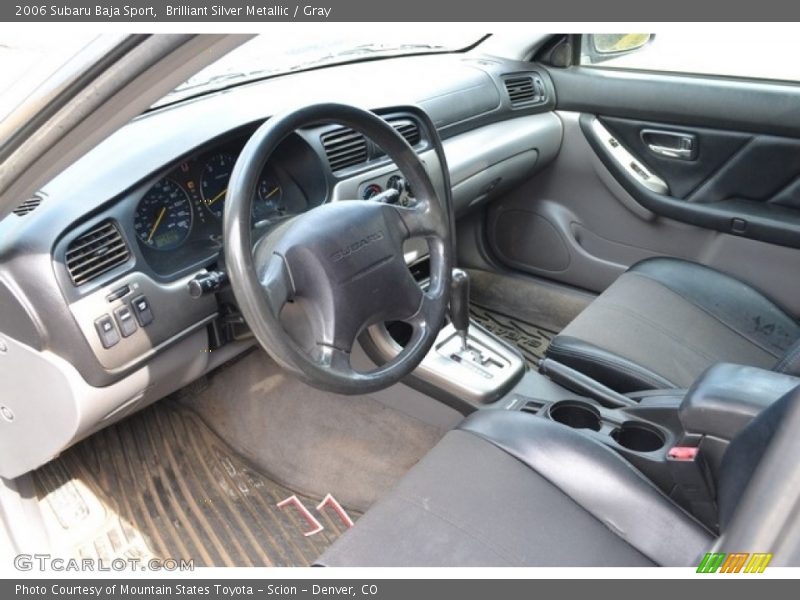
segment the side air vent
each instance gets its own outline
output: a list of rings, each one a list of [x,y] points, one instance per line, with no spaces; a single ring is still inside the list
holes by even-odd
[[[421,141],[421,136],[419,127],[416,122],[410,119],[390,119],[389,122],[406,140],[413,147]]]
[[[40,195],[36,195],[21,203],[18,207],[13,210],[13,213],[21,217],[26,215],[32,212],[40,205],[43,199]]]
[[[130,256],[128,248],[116,224],[111,220],[103,222],[69,243],[66,254],[66,266],[72,280],[76,286],[84,284],[104,273],[126,262]]]
[[[347,128],[339,128],[322,134],[321,140],[332,170],[338,171],[348,167],[367,162],[367,140],[362,134]]]
[[[534,75],[520,75],[505,78],[504,83],[512,107],[541,102],[545,99],[545,91],[543,83],[541,79]]]

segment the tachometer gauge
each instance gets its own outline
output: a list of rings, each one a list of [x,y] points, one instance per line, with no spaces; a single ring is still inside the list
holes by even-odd
[[[266,175],[261,180],[258,187],[257,196],[254,200],[252,212],[254,221],[258,222],[278,216],[283,216],[286,210],[282,202],[282,187],[274,176]]]
[[[140,240],[149,247],[160,250],[169,250],[180,246],[186,239],[191,229],[192,223],[192,209],[188,194],[178,183],[166,177],[154,185],[140,201],[136,211],[134,227]]]
[[[231,154],[219,153],[211,157],[204,165],[200,181],[200,187],[203,200],[210,212],[218,218],[222,217],[224,210],[224,202],[231,174],[236,160]]]

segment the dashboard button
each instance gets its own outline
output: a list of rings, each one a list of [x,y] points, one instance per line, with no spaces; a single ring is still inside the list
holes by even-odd
[[[120,337],[112,317],[106,314],[95,320],[95,327],[103,347],[107,349],[115,345],[120,341]]]
[[[145,296],[139,296],[134,298],[131,303],[135,314],[140,326],[145,327],[154,321],[154,318],[149,301]]]
[[[128,337],[134,333],[137,329],[136,320],[135,320],[132,312],[128,306],[123,306],[115,309],[114,314],[121,333],[123,337]]]

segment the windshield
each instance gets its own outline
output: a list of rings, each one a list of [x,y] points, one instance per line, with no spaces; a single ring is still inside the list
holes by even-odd
[[[157,106],[242,81],[330,64],[356,61],[369,57],[385,57],[428,52],[445,52],[461,50],[470,47],[480,41],[487,34],[461,29],[457,31],[437,31],[435,35],[428,31],[417,33],[399,27],[397,32],[384,28],[374,31],[366,26],[364,32],[350,32],[346,33],[317,30],[311,35],[297,36],[298,29],[283,27],[280,32],[259,35],[199,72],[174,90],[155,105]]]
[[[32,92],[77,53],[98,38],[97,34],[56,34],[43,37],[32,36],[28,33],[14,32],[7,28],[0,35],[0,80],[5,84],[0,90],[0,122],[9,115]]]

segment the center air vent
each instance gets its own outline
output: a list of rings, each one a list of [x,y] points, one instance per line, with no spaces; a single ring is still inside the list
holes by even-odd
[[[339,128],[321,135],[321,140],[332,170],[338,171],[348,167],[367,162],[367,140],[362,134],[347,128]]]
[[[339,171],[349,167],[364,164],[371,160],[386,156],[375,144],[370,144],[363,134],[346,127],[340,127],[322,134],[320,138],[332,170]],[[386,119],[406,140],[412,146],[418,145],[422,140],[420,128],[418,124],[414,119],[395,116]]]
[[[421,141],[421,137],[419,127],[416,122],[410,119],[389,119],[389,122],[411,146],[414,146]]]
[[[74,284],[78,286],[86,283],[104,273],[126,262],[130,256],[128,248],[116,224],[109,220],[101,223],[71,242],[67,248],[66,257],[66,267]]]
[[[13,210],[14,214],[21,217],[26,215],[30,213],[38,207],[41,203],[43,199],[40,195],[36,195],[21,203],[18,207]]]
[[[521,75],[506,77],[504,82],[507,93],[512,106],[515,107],[527,104],[542,102],[545,98],[545,91],[543,83],[541,79],[534,75]]]

